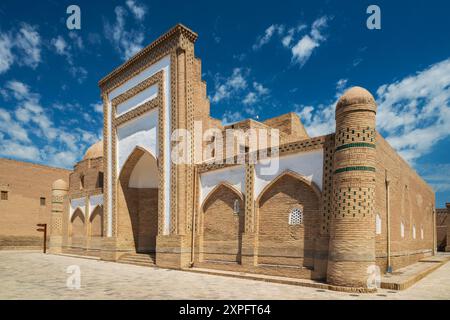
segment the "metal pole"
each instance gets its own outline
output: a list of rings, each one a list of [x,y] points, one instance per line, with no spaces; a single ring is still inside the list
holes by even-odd
[[[43,251],[45,255],[46,252],[46,247],[47,231],[47,224],[44,224],[44,238],[43,242],[44,240],[43,246],[44,250]]]
[[[44,233],[43,242],[43,252],[45,255],[46,251],[46,247],[47,231],[47,224],[38,224],[36,225],[40,228],[37,229],[38,232],[42,232]]]

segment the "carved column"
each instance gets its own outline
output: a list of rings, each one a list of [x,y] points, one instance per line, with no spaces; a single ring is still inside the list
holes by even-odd
[[[241,261],[242,265],[249,267],[256,266],[257,262],[257,251],[256,253],[257,244],[255,220],[254,190],[254,182],[255,168],[254,164],[246,164],[245,176],[245,230],[242,236],[242,240]]]
[[[65,181],[61,180],[58,180],[53,183],[52,188],[52,204],[51,221],[50,230],[49,253],[60,253],[62,249],[62,225],[63,215],[65,211],[65,198],[68,192],[68,187]]]

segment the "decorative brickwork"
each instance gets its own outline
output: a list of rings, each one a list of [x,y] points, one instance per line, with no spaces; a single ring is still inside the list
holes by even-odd
[[[183,268],[190,266],[281,276],[317,279],[348,290],[368,291],[368,267],[378,266],[384,270],[389,262],[395,268],[407,265],[432,253],[435,230],[432,225],[434,203],[433,192],[388,145],[377,132],[375,124],[376,104],[371,94],[361,88],[352,88],[343,95],[336,105],[336,133],[310,138],[297,114],[289,113],[262,122],[248,119],[227,126],[210,116],[210,107],[200,61],[195,55],[194,45],[197,35],[182,25],[177,25],[99,82],[104,106],[103,157],[98,155],[99,147],[92,147],[83,160],[76,164],[70,178],[68,197],[58,191],[52,195],[52,242],[58,247],[58,234],[62,235],[59,247],[66,252],[98,256],[106,260],[118,260],[122,255],[137,252],[155,253],[155,264],[162,267]],[[243,153],[244,164],[237,152],[223,155],[221,164],[194,158],[196,148],[211,142],[192,143],[187,151],[188,164],[177,164],[169,160],[174,143],[167,139],[175,129],[186,129],[194,135],[194,120],[201,122],[203,132],[211,128],[223,134],[227,129],[252,130],[279,129],[279,147]],[[118,129],[158,107],[156,152],[159,156],[146,163],[147,151],[136,141],[124,152],[123,137],[117,137]],[[275,174],[260,176],[257,163],[267,156],[283,157],[282,167]],[[142,163],[146,165],[142,172],[152,172],[152,185],[130,184],[131,177]],[[83,210],[72,208],[73,216],[69,218],[67,200],[86,204]],[[104,207],[91,208],[90,200],[103,194]],[[311,169],[300,159],[323,159]],[[143,94],[151,92],[156,85],[157,95],[138,103]],[[99,172],[104,173],[104,186],[97,185]],[[118,173],[118,163],[131,152]],[[224,151],[232,146],[222,145]],[[138,134],[147,134],[143,128]]]
[[[368,287],[367,276],[368,267],[375,264],[375,227],[374,202],[375,180],[375,163],[376,151],[372,146],[368,147],[363,142],[374,143],[376,105],[370,93],[363,89],[355,87],[346,92],[339,101],[336,108],[336,132],[335,141],[333,199],[334,206],[330,236],[330,245],[327,280],[334,285],[364,287]]]

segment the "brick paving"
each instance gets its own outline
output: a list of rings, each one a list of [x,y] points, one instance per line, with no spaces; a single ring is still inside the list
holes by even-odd
[[[311,288],[234,278],[164,269],[121,264],[96,260],[54,255],[46,255],[36,252],[0,251],[0,299],[188,299],[371,299],[445,299],[450,300],[450,263],[446,264],[406,290],[398,292],[381,289],[376,294],[352,294]],[[79,265],[81,272],[81,289],[67,289],[66,282],[69,276],[66,268],[72,265]]]

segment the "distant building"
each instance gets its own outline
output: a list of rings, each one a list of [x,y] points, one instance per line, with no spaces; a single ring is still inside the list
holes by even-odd
[[[446,203],[446,208],[436,209],[437,217],[436,221],[437,225],[436,224],[437,234],[437,249],[440,251],[445,251],[450,252],[450,240],[449,242],[450,236],[450,203]]]
[[[37,223],[47,223],[50,228],[50,222],[52,203],[52,196],[51,192],[53,181],[60,179],[68,181],[70,171],[62,169],[18,161],[0,158],[0,250],[11,249],[38,249],[43,247],[43,234],[37,231]]]

